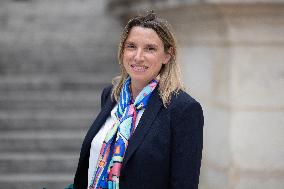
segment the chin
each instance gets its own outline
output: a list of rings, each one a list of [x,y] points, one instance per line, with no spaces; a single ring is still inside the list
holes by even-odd
[[[144,76],[130,75],[131,80],[134,81],[141,83],[148,83],[152,80],[150,79],[149,78]]]

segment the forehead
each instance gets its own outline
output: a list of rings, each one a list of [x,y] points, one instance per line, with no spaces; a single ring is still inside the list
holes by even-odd
[[[134,26],[130,31],[128,36],[126,40],[127,42],[131,41],[130,42],[148,43],[152,44],[153,43],[157,45],[163,45],[163,43],[162,41],[156,32],[156,31],[150,28],[146,28],[138,26]]]

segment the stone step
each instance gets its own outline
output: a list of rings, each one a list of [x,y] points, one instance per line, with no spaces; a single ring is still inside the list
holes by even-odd
[[[44,109],[60,111],[64,110],[68,111],[73,110],[81,111],[79,110],[88,110],[93,111],[91,110],[99,109],[99,100],[97,95],[96,98],[91,99],[85,98],[66,98],[66,99],[62,97],[63,98],[45,99],[30,99],[24,100],[23,98],[21,99],[12,99],[12,98],[4,100],[0,98],[0,109],[4,110],[8,112],[12,112],[15,110],[19,111],[21,110],[25,111],[36,110],[40,111]],[[82,97],[86,96],[87,95],[83,95]]]
[[[109,14],[104,12],[106,1],[79,0],[67,0],[7,1],[0,5],[1,18],[0,27],[0,141],[0,189],[64,189],[68,184],[72,183],[82,142],[87,130],[91,125],[99,110],[100,94],[102,90],[118,72],[117,55],[117,46],[121,27],[119,22]]]
[[[63,189],[69,185],[71,183],[73,183],[74,174],[75,173],[71,172],[67,174],[56,173],[44,174],[37,174],[39,173],[33,174],[9,174],[1,173],[0,176],[0,183],[1,189],[44,189],[42,188],[49,189]]]
[[[23,152],[27,153],[36,152],[42,153],[59,152],[77,152],[79,151],[84,137],[86,132],[58,130],[52,131],[16,131],[0,132],[0,152],[4,153],[11,152]]]
[[[103,89],[93,90],[86,90],[88,89],[83,90],[79,90],[73,89],[75,90],[57,91],[59,90],[39,91],[41,90],[35,91],[20,90],[16,91],[10,90],[5,91],[1,91],[0,96],[0,100],[5,101],[62,101],[79,100],[84,99],[82,100],[90,101],[99,100],[101,96],[101,93]]]
[[[0,109],[8,111],[19,110],[25,110],[29,111],[31,109],[35,109],[40,110],[44,109],[63,110],[69,110],[73,109],[88,110],[86,109],[93,110],[99,108],[100,100],[101,96],[101,92],[96,90],[91,91],[67,91],[63,92],[57,91],[33,91],[35,92],[28,91],[10,92],[12,91],[4,92],[0,93]]]
[[[95,11],[99,6],[97,2],[88,2],[74,1],[66,3],[65,1],[57,2],[45,1],[32,1],[20,4],[14,3],[10,3],[0,6],[1,17],[4,22],[0,22],[0,49],[1,73],[52,73],[56,72],[60,73],[81,72],[98,73],[103,71],[110,67],[118,70],[116,58],[116,54],[119,35],[119,23],[109,15],[98,14],[99,10]]]
[[[75,113],[69,112],[61,112],[56,114],[55,112],[50,113],[45,111],[37,112],[37,114],[33,114],[30,112],[18,112],[8,113],[9,112],[2,113],[0,111],[0,132],[5,131],[45,131],[62,129],[75,131],[76,130],[86,131],[91,125],[99,111],[95,110],[93,111],[83,111]]]
[[[22,27],[25,23],[29,25],[35,25],[42,26],[42,28],[38,27],[23,27],[22,30],[36,30],[34,29],[45,31],[58,31],[55,29],[61,28],[65,28],[66,26],[73,27],[73,30],[69,30],[69,32],[84,31],[87,29],[95,30],[99,31],[101,35],[106,35],[102,31],[109,32],[114,32],[112,31],[107,31],[105,27],[112,27],[113,25],[109,19],[113,18],[108,14],[102,14],[102,10],[96,10],[101,4],[106,2],[99,3],[89,0],[89,2],[86,1],[70,0],[66,4],[66,0],[59,0],[55,1],[45,0],[32,1],[28,0],[19,0],[16,2],[22,1],[22,2],[26,1],[28,3],[14,3],[17,1],[8,1],[11,3],[2,3],[2,0],[0,9],[4,18],[4,16],[10,15],[5,21],[1,23],[6,28],[0,28],[4,30],[9,27],[17,29]],[[6,22],[10,22],[11,24],[5,25]],[[93,35],[98,36],[98,34],[92,34]],[[117,30],[115,27],[113,31]],[[104,22],[107,20],[109,22]],[[120,23],[116,23],[117,25]],[[91,32],[89,35],[91,36]]]
[[[57,153],[27,153],[29,154],[23,153],[0,153],[0,173],[11,174],[15,173],[19,174],[44,173],[42,174],[48,173],[52,173],[56,174],[61,173],[66,174],[75,172],[77,165],[79,157],[79,150],[76,154],[72,153],[62,153],[64,152]]]
[[[119,71],[117,62],[114,56],[116,55],[116,49],[110,50],[105,49],[97,50],[93,48],[91,52],[87,52],[91,50],[86,47],[82,47],[82,51],[85,53],[73,52],[73,54],[78,54],[77,56],[72,54],[72,52],[66,52],[68,50],[61,50],[61,55],[52,54],[42,55],[46,57],[38,57],[37,52],[33,52],[25,58],[23,54],[22,56],[24,50],[18,49],[12,52],[6,50],[0,51],[0,56],[6,60],[1,62],[1,73],[6,74],[15,74],[20,73],[33,74],[40,73],[44,74],[61,73],[67,73],[72,74],[78,72],[93,74],[104,72],[109,68],[117,73]],[[64,48],[64,44],[55,44],[52,46],[60,46],[55,48]],[[45,47],[37,47],[44,51],[50,51],[49,49],[45,49]],[[79,51],[75,48],[80,48],[78,47],[72,47],[75,49],[73,51]],[[111,54],[114,57],[110,57]],[[49,59],[48,56],[52,56]],[[92,55],[95,53],[97,55]]]
[[[7,76],[0,75],[0,90],[3,95],[7,94],[10,91],[14,92],[15,91],[47,91],[54,90],[64,92],[62,91],[96,90],[101,91],[106,85],[111,83],[112,77],[111,75],[106,73],[94,74],[77,73],[75,74],[19,74],[5,75]]]

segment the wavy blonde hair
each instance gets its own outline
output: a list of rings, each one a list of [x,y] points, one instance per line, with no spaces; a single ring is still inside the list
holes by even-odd
[[[119,100],[120,93],[124,83],[129,75],[128,74],[125,69],[122,62],[124,50],[125,42],[132,28],[136,26],[153,29],[161,39],[164,45],[164,50],[166,53],[170,53],[171,57],[168,63],[163,65],[159,73],[159,89],[158,87],[159,94],[165,107],[170,103],[171,97],[173,93],[178,93],[179,90],[184,88],[181,78],[180,65],[176,62],[177,56],[177,51],[176,42],[172,32],[169,24],[166,20],[156,17],[156,14],[152,11],[144,16],[137,16],[129,20],[124,29],[122,33],[119,45],[118,52],[118,58],[120,66],[120,76],[114,77],[113,82],[114,88],[112,92],[112,96],[116,101],[120,101]]]

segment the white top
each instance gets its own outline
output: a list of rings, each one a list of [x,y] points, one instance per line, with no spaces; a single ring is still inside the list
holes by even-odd
[[[89,161],[88,176],[88,186],[90,185],[92,180],[93,176],[97,163],[99,156],[100,150],[107,133],[111,128],[114,123],[115,123],[116,119],[115,113],[117,109],[117,104],[112,110],[110,116],[109,116],[104,124],[99,131],[95,136],[92,141],[90,151]],[[145,109],[143,109],[138,112],[136,120],[135,127],[137,126],[142,115]]]

